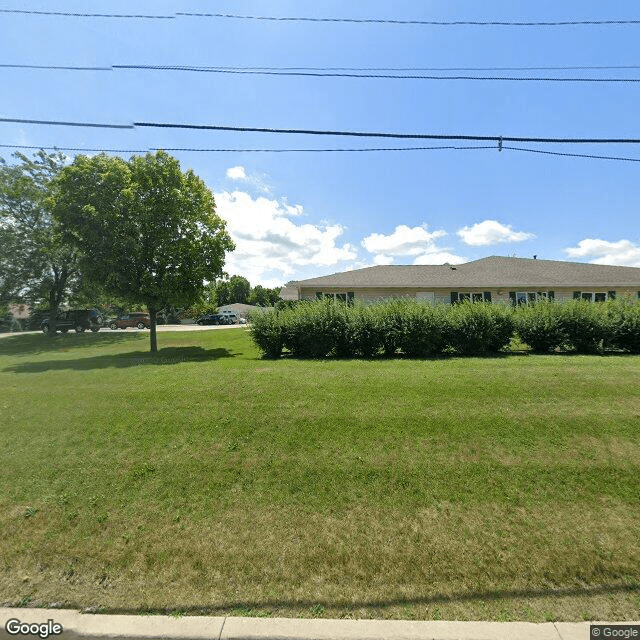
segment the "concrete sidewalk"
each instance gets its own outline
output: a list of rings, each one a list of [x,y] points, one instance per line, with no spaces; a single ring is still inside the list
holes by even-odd
[[[588,640],[590,636],[590,622],[571,623],[479,622],[368,620],[344,620],[187,616],[180,618],[160,616],[83,614],[73,610],[14,608],[0,608],[0,638],[48,638],[60,639],[83,638],[98,640],[119,638],[153,640],[159,639],[194,640],[206,639],[225,640],[505,640]],[[24,635],[15,631],[23,625],[46,625],[40,632],[34,627],[34,634]],[[53,628],[55,624],[62,626],[62,631]],[[626,622],[618,624],[640,624]]]

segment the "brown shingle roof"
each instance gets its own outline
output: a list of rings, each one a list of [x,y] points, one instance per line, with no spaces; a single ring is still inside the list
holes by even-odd
[[[432,288],[483,287],[491,288],[516,287],[589,287],[600,286],[640,288],[640,268],[557,261],[492,256],[460,265],[384,265],[337,273],[331,275],[302,280],[297,283],[299,287],[393,288],[398,287],[428,289]]]

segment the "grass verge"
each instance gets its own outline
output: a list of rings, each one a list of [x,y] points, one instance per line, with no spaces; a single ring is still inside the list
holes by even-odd
[[[637,619],[640,609],[640,397],[637,391],[640,358],[632,356],[516,356],[490,359],[262,361],[243,328],[160,335],[160,352],[148,354],[146,334],[70,334],[49,340],[38,334],[0,339],[0,548],[0,603],[45,606],[55,603],[104,610],[296,616],[520,620]]]

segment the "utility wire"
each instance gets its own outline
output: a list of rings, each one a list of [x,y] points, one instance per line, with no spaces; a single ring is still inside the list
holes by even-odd
[[[165,71],[182,71],[221,74],[282,76],[315,77],[335,77],[373,79],[401,79],[438,81],[436,80],[461,81],[512,81],[557,82],[634,83],[640,82],[640,78],[588,78],[554,77],[517,77],[495,76],[471,76],[467,75],[457,76],[402,75],[398,74],[393,75],[388,73],[383,74],[315,71],[258,70],[236,69],[227,69],[200,67],[182,66],[142,65],[113,65],[114,69],[156,70]]]
[[[609,25],[635,25],[640,24],[640,19],[594,20],[542,21],[442,21],[403,19],[348,18],[318,17],[265,16],[211,13],[179,12],[167,15],[88,13],[15,9],[0,9],[0,13],[90,18],[150,19],[174,19],[178,17],[231,19],[244,20],[294,22],[339,23],[380,24],[432,26],[504,26],[527,27],[586,26]]]
[[[297,17],[267,16],[209,13],[177,12],[176,16],[218,18],[231,19],[269,21],[343,23],[389,24],[400,25],[453,26],[558,26],[597,25],[629,25],[640,24],[640,20],[585,20],[563,21],[440,21],[397,19],[349,18]]]
[[[282,67],[254,66],[233,66],[194,66],[194,68],[227,70],[268,71],[349,71],[353,72],[360,71],[364,72],[375,71],[408,72],[431,71],[447,72],[456,71],[520,71],[543,70],[619,70],[640,69],[640,65],[636,65],[564,66],[534,66],[512,67],[398,67]]]
[[[577,143],[610,144],[625,143],[636,144],[640,143],[640,139],[634,138],[552,138],[530,137],[490,136],[453,135],[437,134],[411,134],[372,132],[338,131],[298,129],[286,129],[226,126],[143,122],[133,122],[134,126],[139,127],[168,128],[203,130],[289,134],[337,136],[364,137],[373,137],[403,139],[459,140],[505,142],[560,143]]]
[[[187,65],[140,65],[136,64],[104,66],[77,66],[18,64],[0,63],[0,68],[60,70],[112,71],[116,69],[155,69],[201,71],[277,71],[323,71],[332,72],[336,71],[355,72],[420,72],[424,71],[435,72],[474,71],[539,71],[592,70],[635,70],[640,69],[640,65],[545,66],[495,67],[266,67],[244,66],[209,66]]]
[[[175,19],[176,15],[153,15],[131,14],[114,14],[92,13],[79,13],[52,11],[26,10],[18,9],[0,9],[0,13],[11,14],[49,15],[53,16],[74,17],[88,17],[92,18],[97,17],[102,18],[157,19]]]
[[[145,149],[117,149],[74,147],[0,144],[0,148],[38,149],[60,151],[94,152],[101,153],[147,153],[161,150],[174,152],[239,153],[325,153],[348,152],[395,152],[437,150],[500,150],[495,145],[485,146],[446,146],[424,147],[372,148],[320,148],[310,149],[292,148],[286,149],[212,148],[187,148],[183,147],[171,148],[163,147],[157,148],[153,147]],[[557,156],[607,160],[613,161],[640,162],[640,158],[568,153],[547,151],[536,149],[507,146],[503,145],[500,149]]]
[[[136,127],[131,124],[114,124],[92,123],[68,121],[52,121],[44,120],[26,119],[4,118],[0,118],[0,122],[48,125],[63,126],[86,127],[104,128],[125,129],[133,129]]]
[[[90,67],[16,64],[0,64],[0,68],[10,68],[44,70],[83,71],[141,70],[148,71],[191,72],[222,74],[315,77],[334,77],[372,79],[414,80],[445,81],[513,81],[580,83],[640,83],[640,78],[557,77],[540,77],[520,76],[516,77],[500,76],[463,76],[390,74],[388,73],[380,74],[357,72],[358,73],[317,71],[311,69],[298,71],[282,69],[261,70],[255,69],[226,68],[178,65],[129,65],[117,64],[109,67],[101,66]]]
[[[324,153],[347,152],[392,152],[438,150],[459,150],[496,149],[496,145],[468,146],[445,146],[380,148],[382,147],[366,148],[288,148],[284,149],[270,148],[195,148],[179,147],[175,148],[163,147],[152,147],[145,149],[113,149],[68,147],[0,144],[0,148],[47,149],[66,151],[99,152],[112,153],[144,153],[162,150],[166,151],[197,152],[226,152],[241,153],[245,152],[256,153]]]
[[[72,66],[50,65],[13,64],[0,64],[0,68],[30,69],[41,70],[61,70],[84,71],[113,71],[113,67],[110,66],[106,67],[95,66],[91,67],[87,66]]]
[[[114,124],[92,123],[72,121],[58,121],[27,119],[5,118],[0,117],[0,122],[63,126],[132,129],[137,127],[144,128],[161,128],[265,133],[282,134],[336,136],[372,138],[447,140],[459,140],[493,142],[500,145],[504,142],[544,143],[549,144],[640,144],[640,138],[570,138],[490,136],[451,134],[428,134],[323,130],[267,128],[193,124],[148,122],[142,121],[129,124]]]
[[[505,149],[523,152],[535,153],[548,155],[585,158],[594,159],[598,159],[615,161],[636,162],[640,162],[640,158],[606,156],[587,154],[580,154],[557,152],[526,148],[503,146],[502,149]]]

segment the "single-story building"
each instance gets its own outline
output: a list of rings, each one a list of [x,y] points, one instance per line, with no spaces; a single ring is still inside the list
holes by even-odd
[[[239,317],[246,318],[248,313],[258,311],[263,312],[268,308],[257,306],[241,303],[233,303],[231,304],[225,305],[218,307],[218,312],[225,311],[231,311],[237,313]]]
[[[281,299],[288,300],[319,299],[331,298],[348,302],[354,300],[373,301],[386,298],[403,297],[419,298],[435,302],[451,303],[465,300],[520,303],[545,298],[561,301],[576,298],[599,301],[622,296],[640,299],[640,268],[557,261],[493,256],[462,264],[452,265],[382,265],[342,272],[290,283],[280,291]]]

